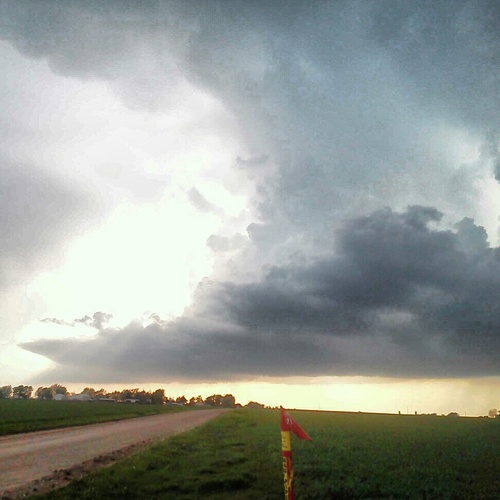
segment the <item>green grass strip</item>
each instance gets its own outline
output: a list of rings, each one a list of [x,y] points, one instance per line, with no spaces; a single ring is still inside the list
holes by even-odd
[[[149,405],[113,403],[79,402],[45,401],[31,400],[0,400],[0,436],[4,435],[43,430],[79,425],[83,425],[168,412],[185,411],[184,407],[161,405]]]

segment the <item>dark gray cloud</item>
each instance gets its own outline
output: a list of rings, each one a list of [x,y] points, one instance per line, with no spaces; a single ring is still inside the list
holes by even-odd
[[[155,113],[169,108],[178,85],[188,82],[216,97],[235,117],[248,151],[235,161],[235,168],[257,184],[249,208],[255,217],[247,228],[250,244],[232,262],[245,280],[205,281],[185,317],[167,325],[157,322],[145,327],[136,322],[119,331],[101,330],[93,341],[37,341],[24,347],[48,356],[61,364],[60,373],[76,379],[86,373],[143,376],[215,377],[266,374],[356,374],[448,376],[497,373],[499,313],[492,299],[499,291],[498,249],[488,247],[485,230],[475,224],[481,192],[476,175],[498,175],[498,138],[500,119],[497,110],[500,68],[499,8],[493,1],[420,4],[405,2],[245,2],[87,2],[71,2],[1,3],[0,36],[26,56],[46,59],[53,71],[80,79],[105,81],[131,108]],[[482,145],[486,153],[471,162],[457,151],[462,141]],[[195,187],[189,194],[192,203],[204,212],[215,208]],[[213,235],[207,243],[214,250],[232,249],[234,241]],[[421,206],[439,207],[456,225],[452,230],[432,229],[447,226],[438,210]]]
[[[301,338],[280,346],[281,339],[262,336],[243,335],[239,328],[192,318],[179,320],[165,328],[155,322],[145,327],[138,323],[132,323],[121,330],[102,331],[93,341],[87,342],[76,340],[48,340],[22,344],[25,349],[39,353],[57,362],[58,366],[55,371],[42,375],[48,378],[54,377],[75,382],[92,378],[103,381],[149,380],[167,377],[188,380],[219,380],[238,379],[261,374],[276,375],[282,373],[284,362],[300,363],[304,368],[320,373],[317,368],[318,356],[322,357],[321,349]]]
[[[500,40],[498,30],[500,23],[500,10],[497,2],[491,1],[455,2],[452,9],[448,2],[434,2],[431,8],[423,4],[388,3],[372,10],[370,38],[390,53],[401,74],[407,76],[412,85],[407,88],[413,98],[425,106],[445,105],[440,111],[445,115],[452,116],[461,123],[465,121],[485,131],[485,127],[494,126],[498,131],[498,120],[492,101],[498,93],[499,85],[497,68],[500,63]]]
[[[103,330],[93,341],[47,340],[24,344],[24,348],[49,357],[61,365],[52,375],[76,380],[91,368],[101,374],[108,370],[133,379],[163,376],[198,379],[239,378],[262,375],[340,375],[353,374],[389,376],[444,377],[498,375],[498,354],[500,346],[500,308],[496,299],[500,291],[500,249],[488,247],[484,229],[465,219],[458,223],[454,231],[433,229],[429,226],[443,215],[433,208],[414,206],[401,213],[387,209],[346,221],[337,234],[337,251],[334,255],[300,264],[270,267],[262,281],[246,283],[207,281],[200,284],[192,309],[182,318],[170,323],[154,323],[146,327],[134,322],[122,330]]]
[[[410,324],[421,329],[416,335],[425,337],[448,338],[447,342],[464,352],[483,343],[485,357],[497,352],[500,332],[500,309],[493,304],[500,284],[500,250],[488,247],[485,230],[475,225],[471,219],[465,219],[456,225],[456,232],[429,229],[429,222],[440,220],[441,214],[433,208],[410,207],[405,213],[398,213],[387,209],[347,221],[338,233],[337,254],[302,265],[275,266],[270,269],[262,282],[246,284],[222,283],[213,286],[217,291],[207,295],[204,313],[222,321],[230,321],[254,331],[267,330],[298,331],[327,336],[360,336],[385,335],[383,319],[389,316],[405,315],[411,319]],[[399,330],[394,328],[394,340],[404,336],[408,325],[404,321]],[[483,366],[495,367],[493,358]]]

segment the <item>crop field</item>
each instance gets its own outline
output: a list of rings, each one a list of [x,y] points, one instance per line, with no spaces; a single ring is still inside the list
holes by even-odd
[[[292,438],[295,470],[295,490],[297,499],[468,499],[498,499],[500,488],[500,421],[485,419],[359,414],[295,411],[290,414],[312,437],[313,441],[302,441]],[[279,412],[274,410],[235,410],[197,429],[175,436],[124,460],[43,497],[53,499],[148,499],[152,498],[177,499],[283,499],[283,492]]]
[[[77,425],[81,425],[155,414],[162,412],[182,411],[183,407],[173,406],[128,404],[117,403],[73,402],[26,400],[12,400],[0,399],[0,435],[28,432]]]

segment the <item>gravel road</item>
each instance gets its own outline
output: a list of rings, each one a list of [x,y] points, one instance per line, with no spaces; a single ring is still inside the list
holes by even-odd
[[[71,475],[69,470],[85,462],[106,462],[105,458],[97,461],[96,457],[105,457],[115,450],[133,450],[136,443],[147,443],[180,432],[190,429],[218,416],[226,410],[199,410],[157,415],[91,425],[36,432],[0,437],[0,497],[8,498],[17,496],[14,491],[22,486],[50,475],[57,471],[66,469],[65,473]]]

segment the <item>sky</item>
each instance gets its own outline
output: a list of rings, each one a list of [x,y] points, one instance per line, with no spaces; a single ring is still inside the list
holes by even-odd
[[[86,387],[164,387],[171,396],[233,392],[238,400],[300,408],[483,415],[500,404],[500,34],[499,2],[284,2],[56,1],[0,2],[0,243],[0,384],[64,384],[76,391]]]

